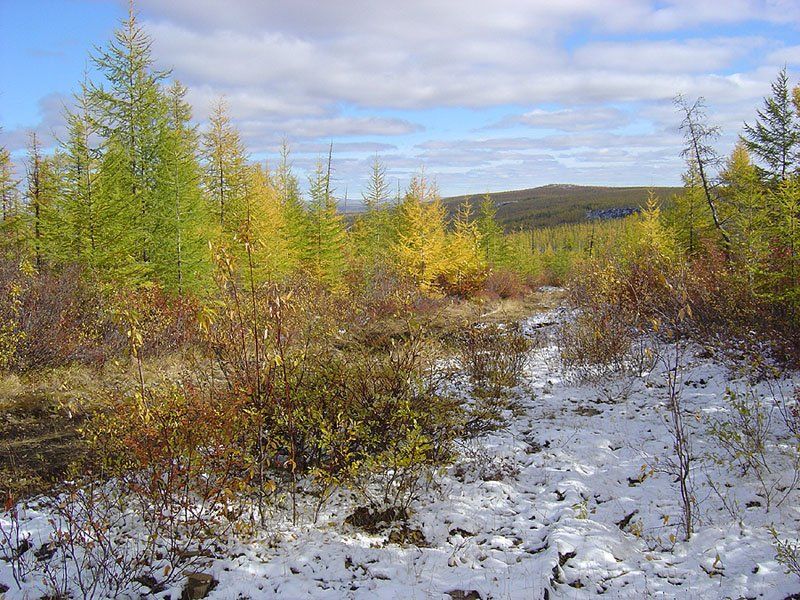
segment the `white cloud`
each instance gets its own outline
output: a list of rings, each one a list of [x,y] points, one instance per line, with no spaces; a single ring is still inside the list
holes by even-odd
[[[213,102],[223,94],[250,150],[258,155],[273,155],[283,136],[294,142],[299,155],[324,151],[330,139],[348,157],[339,161],[342,179],[360,180],[372,154],[382,151],[398,177],[427,163],[442,172],[442,183],[463,188],[492,175],[509,185],[596,177],[603,164],[610,166],[606,181],[621,179],[623,166],[629,166],[627,183],[644,183],[650,172],[678,181],[680,141],[672,98],[678,93],[707,97],[711,118],[729,132],[720,145],[731,143],[744,119],[750,119],[780,64],[800,65],[800,46],[786,45],[764,33],[749,34],[749,23],[796,28],[800,20],[800,3],[796,0],[510,0],[340,0],[331,3],[315,0],[136,0],[143,21],[154,40],[154,53],[161,67],[174,67],[174,75],[188,85],[197,120],[204,121]],[[472,110],[478,117],[468,127],[476,137],[490,129],[495,137],[471,139],[467,126],[452,122],[451,108]],[[309,157],[299,156],[298,167],[306,167]],[[54,126],[43,110],[43,123]]]

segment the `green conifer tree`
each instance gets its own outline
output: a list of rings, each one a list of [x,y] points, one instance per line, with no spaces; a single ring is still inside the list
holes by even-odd
[[[167,93],[166,127],[162,131],[158,156],[158,168],[156,175],[155,205],[158,211],[153,246],[153,257],[154,273],[159,282],[167,288],[181,294],[187,292],[200,293],[207,287],[210,281],[211,263],[208,241],[214,237],[215,223],[204,201],[201,186],[202,172],[197,160],[198,138],[196,127],[191,124],[191,108],[185,100],[187,89],[178,82],[173,82]]]
[[[308,211],[308,229],[309,239],[307,265],[309,270],[317,280],[331,286],[335,286],[341,283],[341,278],[346,266],[345,255],[346,236],[342,216],[339,214],[331,185],[332,145],[326,163],[318,160],[315,170],[309,180],[309,189],[310,201]]]
[[[151,50],[152,41],[137,21],[131,4],[128,17],[114,34],[112,41],[93,58],[96,67],[105,78],[105,85],[90,85],[90,99],[94,108],[96,125],[105,142],[100,189],[109,222],[104,236],[106,263],[116,263],[131,275],[138,273],[140,278],[152,277],[152,247],[161,212],[155,205],[156,173],[158,169],[158,151],[165,120],[165,106],[160,83],[167,77],[166,73],[155,70]]]

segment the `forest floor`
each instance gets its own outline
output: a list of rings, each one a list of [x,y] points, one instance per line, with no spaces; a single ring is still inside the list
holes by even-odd
[[[800,578],[787,574],[777,560],[769,525],[791,540],[800,532],[799,492],[785,487],[794,475],[781,450],[780,439],[768,440],[771,464],[762,488],[752,472],[744,473],[729,461],[718,460],[721,450],[709,430],[714,421],[730,414],[724,393],[729,389],[763,398],[774,417],[773,397],[790,398],[800,379],[796,373],[757,382],[705,349],[690,346],[681,357],[680,390],[695,461],[692,472],[696,525],[690,541],[683,541],[680,493],[670,466],[674,448],[668,426],[667,387],[663,365],[647,373],[590,377],[563,369],[553,335],[554,323],[569,316],[562,310],[548,309],[525,320],[526,329],[544,340],[529,356],[523,384],[511,391],[517,405],[504,429],[460,444],[460,456],[414,506],[408,525],[374,534],[344,523],[357,507],[355,497],[343,490],[329,501],[316,524],[308,517],[291,526],[288,509],[276,508],[262,534],[221,544],[225,551],[201,560],[195,570],[212,574],[217,583],[208,598],[411,598],[472,599],[638,598],[758,598],[782,600],[800,592]],[[46,543],[51,530],[45,506],[34,501],[21,514],[21,525],[35,548]],[[36,598],[40,584],[33,575],[22,591],[16,588],[9,565],[0,562],[0,589],[7,587],[6,598]],[[451,392],[471,401],[471,385],[465,374],[450,381]],[[181,597],[182,581],[152,597]],[[769,511],[763,488],[771,493]]]

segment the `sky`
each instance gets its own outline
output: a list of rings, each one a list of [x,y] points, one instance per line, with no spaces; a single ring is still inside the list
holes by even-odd
[[[745,121],[751,122],[779,69],[786,65],[793,85],[800,82],[800,0],[136,0],[138,18],[152,38],[155,63],[188,86],[195,119],[202,129],[212,104],[223,95],[253,159],[275,162],[282,139],[290,143],[295,169],[303,178],[333,142],[336,195],[358,199],[376,155],[386,164],[391,184],[402,186],[420,169],[436,181],[443,195],[520,189],[553,183],[597,185],[679,185],[682,172],[680,118],[672,103],[676,94],[707,99],[709,119],[724,131],[717,143],[720,152],[729,153]],[[0,141],[22,162],[28,133],[35,130],[51,145],[63,132],[63,108],[85,75],[96,77],[90,56],[106,43],[129,9],[126,0],[0,0]]]

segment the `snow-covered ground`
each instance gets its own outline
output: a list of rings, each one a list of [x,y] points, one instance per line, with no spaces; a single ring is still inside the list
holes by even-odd
[[[750,383],[727,368],[691,349],[685,357],[681,384],[696,460],[693,478],[698,506],[696,532],[689,542],[682,541],[680,500],[677,483],[664,467],[672,454],[672,442],[666,426],[666,385],[660,368],[647,375],[605,379],[602,384],[580,384],[561,369],[554,343],[546,343],[531,354],[523,384],[515,392],[522,407],[505,430],[462,444],[460,460],[446,470],[423,500],[415,505],[409,526],[421,530],[426,542],[419,546],[388,543],[386,535],[371,535],[343,523],[354,507],[346,493],[332,498],[317,525],[290,526],[285,514],[277,514],[264,536],[235,545],[224,558],[210,559],[198,569],[212,574],[219,583],[210,598],[443,598],[521,599],[590,598],[750,598],[783,599],[800,591],[800,577],[786,574],[778,562],[768,525],[796,540],[800,531],[799,493],[767,511],[755,480],[732,465],[711,461],[709,455],[718,450],[707,430],[712,419],[725,416],[725,388],[744,390]],[[48,536],[47,515],[27,510],[22,526],[32,533],[34,547]],[[9,588],[5,598],[37,597],[28,590],[17,591],[9,566],[0,562],[0,582]],[[791,393],[794,382],[790,379],[756,385],[758,394]],[[560,318],[558,312],[534,316],[527,324],[532,329]],[[467,379],[451,382],[457,393],[469,393]],[[773,465],[771,478],[788,478],[790,473]],[[180,597],[180,583],[160,596]],[[717,493],[708,484],[716,481]]]

